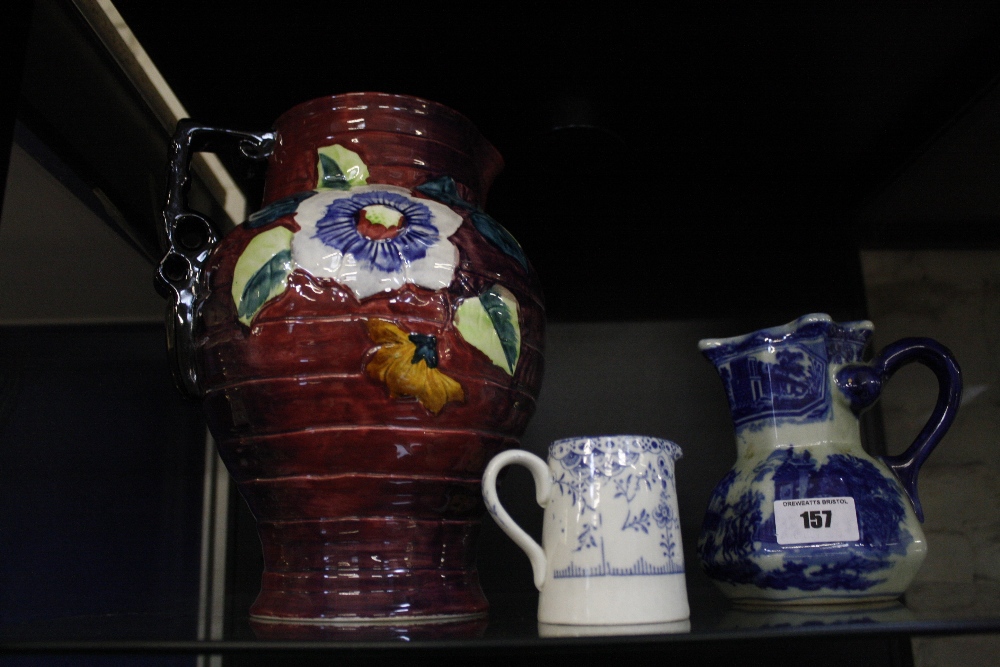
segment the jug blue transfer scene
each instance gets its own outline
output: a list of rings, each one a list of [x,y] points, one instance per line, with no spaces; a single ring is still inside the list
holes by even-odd
[[[737,462],[712,492],[699,540],[698,553],[704,570],[734,602],[753,604],[804,604],[880,601],[900,597],[924,561],[927,547],[920,525],[923,518],[916,487],[918,469],[954,421],[961,394],[961,374],[957,363],[947,348],[928,338],[906,338],[889,345],[870,361],[862,361],[874,326],[868,321],[836,323],[826,314],[809,314],[785,325],[737,337],[700,340],[699,349],[716,367],[726,391],[736,436]],[[879,398],[884,383],[902,366],[915,361],[927,366],[938,378],[939,395],[931,417],[913,444],[900,456],[872,457],[861,446],[859,415]]]

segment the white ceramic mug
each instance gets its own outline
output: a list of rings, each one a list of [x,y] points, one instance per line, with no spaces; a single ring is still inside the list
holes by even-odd
[[[486,468],[483,479],[483,494],[488,510],[504,532],[526,552],[532,565],[535,585],[540,590],[538,619],[541,623],[579,625],[615,625],[671,622],[688,618],[689,614],[673,463],[682,453],[674,442],[646,436],[616,435],[562,439],[550,444],[548,464],[526,450],[511,450],[497,454]],[[545,509],[541,546],[514,522],[498,500],[495,481],[500,470],[511,463],[525,466],[533,474],[538,504]]]

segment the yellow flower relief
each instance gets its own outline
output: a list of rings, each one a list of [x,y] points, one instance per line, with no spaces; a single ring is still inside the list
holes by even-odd
[[[388,321],[370,318],[367,322],[369,336],[378,346],[373,357],[365,367],[369,376],[386,384],[392,397],[407,396],[414,397],[433,414],[438,414],[447,402],[464,402],[464,392],[460,384],[437,369],[438,360],[436,346],[436,339],[432,336],[406,333]]]

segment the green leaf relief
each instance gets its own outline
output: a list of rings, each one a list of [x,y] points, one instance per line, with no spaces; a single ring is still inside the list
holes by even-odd
[[[366,184],[369,174],[368,168],[357,153],[346,148],[339,144],[318,148],[318,176],[317,189],[338,189],[345,190],[354,186]]]
[[[288,276],[292,270],[291,247],[292,232],[284,227],[276,227],[254,237],[243,252],[236,264],[233,275],[232,294],[240,321],[249,326],[250,322],[266,303],[279,295],[286,289]]]
[[[516,305],[513,313],[500,292],[503,288],[496,284],[493,288],[480,295],[479,299],[490,318],[501,344],[510,373],[513,374],[519,354],[519,333],[517,325]]]
[[[455,321],[456,327],[466,341],[481,351],[496,365],[504,369],[508,374],[513,375],[519,359],[521,342],[518,312],[519,308],[517,300],[509,290],[496,283],[477,298],[465,299],[459,305],[456,311]]]
[[[338,189],[345,190],[350,188],[347,179],[334,159],[321,153],[319,156],[319,177],[317,185],[318,189]]]

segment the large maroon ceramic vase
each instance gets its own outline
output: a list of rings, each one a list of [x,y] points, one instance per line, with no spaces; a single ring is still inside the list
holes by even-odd
[[[513,237],[481,209],[489,186],[503,163],[498,153],[463,116],[441,105],[405,96],[358,92],[305,102],[280,117],[270,133],[245,133],[182,122],[175,136],[159,278],[170,300],[168,335],[181,388],[201,398],[221,455],[258,522],[265,563],[261,592],[249,613],[258,628],[281,624],[457,621],[486,615],[487,606],[475,568],[475,546],[484,510],[479,484],[485,465],[495,453],[516,445],[535,407],[542,375],[544,311],[536,276]],[[268,158],[263,207],[219,240],[206,220],[184,207],[189,153],[234,141],[248,157]]]

